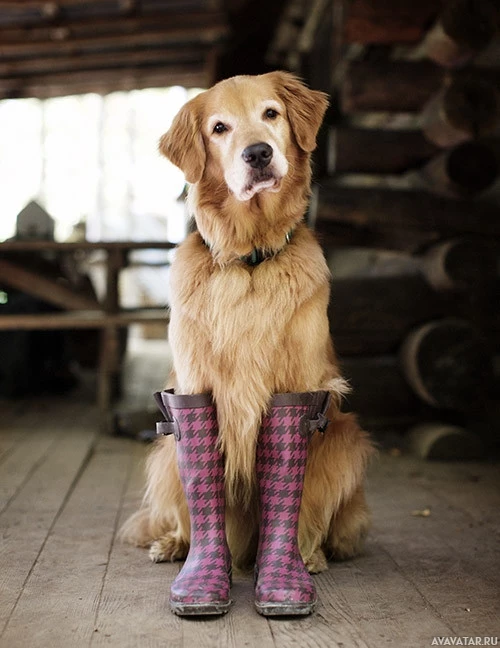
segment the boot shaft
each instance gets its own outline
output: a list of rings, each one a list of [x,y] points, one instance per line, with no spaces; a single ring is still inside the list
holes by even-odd
[[[168,390],[154,396],[168,421],[161,429],[164,434],[166,429],[176,437],[176,447],[179,475],[188,504],[191,526],[191,546],[199,544],[205,545],[215,540],[225,543],[224,529],[225,525],[224,459],[218,448],[218,426],[215,406],[209,394],[195,395],[177,395]]]

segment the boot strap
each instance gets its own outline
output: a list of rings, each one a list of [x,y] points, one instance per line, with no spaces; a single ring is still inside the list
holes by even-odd
[[[156,423],[156,434],[159,436],[165,436],[173,434],[178,441],[180,438],[180,432],[178,424],[173,418],[170,412],[164,403],[160,392],[154,392],[154,400],[164,416],[165,420]],[[173,394],[173,390],[168,390],[172,392]]]
[[[316,415],[316,417],[308,420],[308,430],[309,436],[313,435],[315,431],[319,431],[322,435],[324,433],[330,421],[329,420],[326,415],[331,402],[331,394],[327,391],[321,404],[321,408]],[[318,396],[322,393],[318,392]]]

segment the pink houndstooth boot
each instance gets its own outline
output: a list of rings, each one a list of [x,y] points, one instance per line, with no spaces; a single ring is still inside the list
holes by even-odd
[[[226,613],[230,606],[231,559],[225,532],[224,460],[217,447],[218,429],[215,405],[209,395],[175,395],[171,389],[154,395],[167,421],[160,423],[156,427],[159,434],[174,434],[176,438],[177,457],[180,477],[188,504],[191,528],[190,550],[184,565],[171,586],[170,603],[171,610],[177,615],[213,615]]]
[[[331,398],[327,391],[313,392],[289,394],[278,394],[273,397],[267,414],[263,420],[257,447],[256,464],[257,479],[260,495],[260,533],[256,564],[255,606],[259,613],[266,616],[311,614],[317,599],[314,583],[303,562],[298,547],[298,522],[306,464],[309,438],[315,429],[324,430],[328,421],[324,416]]]

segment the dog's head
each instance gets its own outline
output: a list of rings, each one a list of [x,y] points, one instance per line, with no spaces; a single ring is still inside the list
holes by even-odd
[[[187,103],[176,116],[170,129],[160,140],[160,151],[183,171],[189,183],[194,184],[207,177],[224,183],[238,201],[247,201],[260,192],[279,192],[299,150],[307,161],[316,144],[316,136],[327,106],[327,99],[324,93],[311,90],[291,74],[284,72],[272,72],[258,76],[239,76],[224,80]]]

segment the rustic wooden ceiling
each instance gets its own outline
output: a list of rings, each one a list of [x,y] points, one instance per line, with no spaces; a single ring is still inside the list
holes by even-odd
[[[265,70],[265,53],[285,0],[266,3],[261,0],[0,0],[0,98],[27,97],[46,97],[85,92],[104,92],[179,84],[191,87],[205,87],[222,76],[239,73],[253,73]]]

